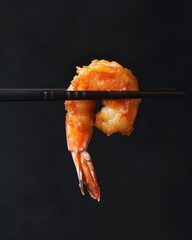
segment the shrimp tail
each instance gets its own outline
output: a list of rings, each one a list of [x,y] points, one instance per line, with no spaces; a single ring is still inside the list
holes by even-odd
[[[97,199],[99,202],[100,200],[100,191],[96,175],[94,167],[90,156],[88,152],[87,151],[83,151],[81,154],[81,162],[83,170],[84,176],[84,182],[87,186],[87,189],[90,194],[92,198]]]
[[[84,179],[84,175],[81,163],[81,158],[80,153],[77,153],[73,151],[71,152],[72,156],[75,166],[76,169],[79,182],[79,185],[82,195],[85,195],[83,186],[83,182],[85,181]]]
[[[91,197],[100,201],[100,191],[96,175],[94,167],[90,156],[88,152],[87,151],[79,152],[75,153],[73,150],[72,155],[76,169],[79,181],[79,186],[81,190],[82,195],[84,195],[84,192],[83,183],[87,185],[87,189]]]

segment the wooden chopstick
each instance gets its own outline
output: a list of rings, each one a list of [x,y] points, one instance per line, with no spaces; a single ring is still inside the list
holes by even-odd
[[[155,89],[143,89],[139,91],[67,91],[66,89],[58,88],[22,88],[12,89],[0,89],[0,102],[16,102],[21,101],[19,102],[26,101],[54,101],[77,100],[91,100],[114,99],[126,99],[145,98],[149,98],[172,97],[181,97],[186,95],[183,91],[177,91],[172,88],[161,89],[163,88]]]

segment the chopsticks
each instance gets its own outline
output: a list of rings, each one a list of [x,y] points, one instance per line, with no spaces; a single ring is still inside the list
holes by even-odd
[[[182,91],[177,91],[173,88],[163,88],[143,89],[139,91],[67,91],[66,89],[58,88],[22,88],[12,89],[0,89],[0,102],[15,102],[38,101],[54,101],[77,100],[91,100],[114,99],[124,99],[147,98],[151,98],[174,97],[182,97],[186,94]]]

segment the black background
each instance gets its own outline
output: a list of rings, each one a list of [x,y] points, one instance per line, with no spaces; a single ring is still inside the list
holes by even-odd
[[[172,99],[155,99],[145,100],[141,103],[135,125],[135,129],[130,137],[123,137],[118,134],[108,137],[95,128],[89,150],[94,162],[101,190],[101,203],[91,199],[87,193],[83,198],[80,193],[76,173],[70,154],[67,149],[64,124],[65,118],[64,106],[62,102],[38,103],[0,103],[0,240],[43,239],[131,239],[191,239],[192,214],[191,173],[192,168],[191,159],[192,128],[191,123],[191,60],[191,1],[162,1],[146,0],[108,1],[104,0],[90,1],[65,0],[51,1],[18,1],[0,0],[0,87],[54,87],[63,88],[67,87],[75,74],[75,66],[89,65],[92,59],[114,60],[131,69],[137,77],[141,87],[174,87],[187,93],[186,98]]]

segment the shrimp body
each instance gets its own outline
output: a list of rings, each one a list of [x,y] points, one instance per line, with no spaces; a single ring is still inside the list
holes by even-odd
[[[87,186],[87,188],[91,196],[99,201],[100,199],[100,191],[95,172],[90,155],[87,151],[87,148],[91,138],[94,124],[99,129],[108,135],[118,132],[124,135],[130,135],[132,131],[138,108],[140,101],[139,99],[123,99],[121,100],[103,100],[102,103],[105,106],[95,116],[94,109],[96,105],[96,101],[92,100],[87,101],[66,101],[65,105],[67,110],[66,121],[66,129],[68,149],[72,154],[76,169],[82,194],[84,194],[83,185],[83,181]],[[85,66],[82,68],[77,67],[77,74],[74,78],[68,90],[74,91],[89,90],[95,90],[102,91],[106,90],[111,91],[138,91],[139,89],[136,77],[127,69],[115,62],[110,62],[103,60],[94,60],[89,66]]]

